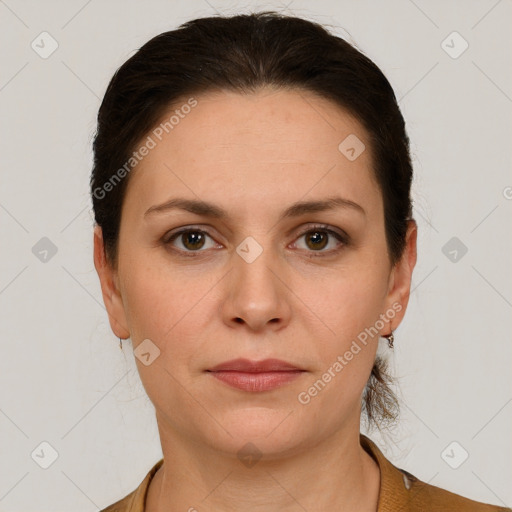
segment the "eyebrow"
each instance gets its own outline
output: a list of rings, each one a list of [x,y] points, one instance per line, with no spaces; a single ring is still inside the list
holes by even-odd
[[[151,207],[145,212],[144,217],[159,213],[163,213],[175,209],[181,209],[197,215],[219,219],[224,219],[229,215],[226,211],[217,205],[205,201],[182,198],[173,198],[163,203]],[[297,217],[307,213],[328,211],[340,208],[345,208],[353,210],[366,215],[365,210],[358,204],[348,199],[337,196],[335,197],[329,197],[324,200],[302,201],[294,203],[281,213],[280,220]]]

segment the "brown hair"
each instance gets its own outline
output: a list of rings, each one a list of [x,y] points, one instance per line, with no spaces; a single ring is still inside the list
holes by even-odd
[[[330,33],[319,24],[296,17],[267,11],[250,14],[199,18],[184,23],[178,29],[159,34],[146,43],[116,71],[108,86],[99,110],[97,130],[93,143],[94,163],[91,178],[91,192],[96,223],[102,228],[106,256],[115,269],[117,262],[117,250],[122,204],[129,176],[126,170],[126,164],[142,139],[158,124],[167,111],[182,98],[213,90],[228,90],[245,94],[267,85],[310,91],[337,104],[353,115],[366,129],[373,159],[373,170],[383,196],[386,237],[390,262],[395,265],[404,252],[408,220],[413,217],[410,194],[412,168],[405,125],[392,88],[385,76],[373,62],[345,40]],[[362,407],[369,424],[379,426],[397,419],[399,409],[397,398],[388,386],[392,381],[388,374],[385,361],[377,356],[364,392]]]

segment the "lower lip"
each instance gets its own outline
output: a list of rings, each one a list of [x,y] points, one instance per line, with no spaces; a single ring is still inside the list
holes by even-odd
[[[220,371],[210,372],[215,378],[231,386],[245,391],[256,392],[266,391],[278,388],[294,380],[304,372],[300,370],[295,371],[276,371],[264,373],[252,373],[233,371]]]

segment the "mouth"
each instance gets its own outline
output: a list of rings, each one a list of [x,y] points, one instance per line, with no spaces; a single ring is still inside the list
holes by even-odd
[[[238,389],[251,392],[258,392],[269,391],[285,385],[296,379],[306,371],[290,363],[275,359],[268,359],[260,361],[252,361],[245,359],[238,359],[222,363],[206,371],[212,375],[212,376],[225,384]]]

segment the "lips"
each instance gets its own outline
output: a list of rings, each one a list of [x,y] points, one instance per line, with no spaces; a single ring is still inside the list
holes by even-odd
[[[252,361],[245,359],[238,359],[222,363],[206,371],[218,380],[230,386],[244,391],[255,392],[269,391],[282,386],[294,380],[306,371],[287,362],[275,359],[268,359],[260,361]]]
[[[287,362],[276,359],[268,359],[260,361],[252,361],[245,359],[237,359],[222,363],[208,370],[213,372],[220,371],[234,371],[248,373],[282,372],[285,371],[301,371],[301,369]]]

